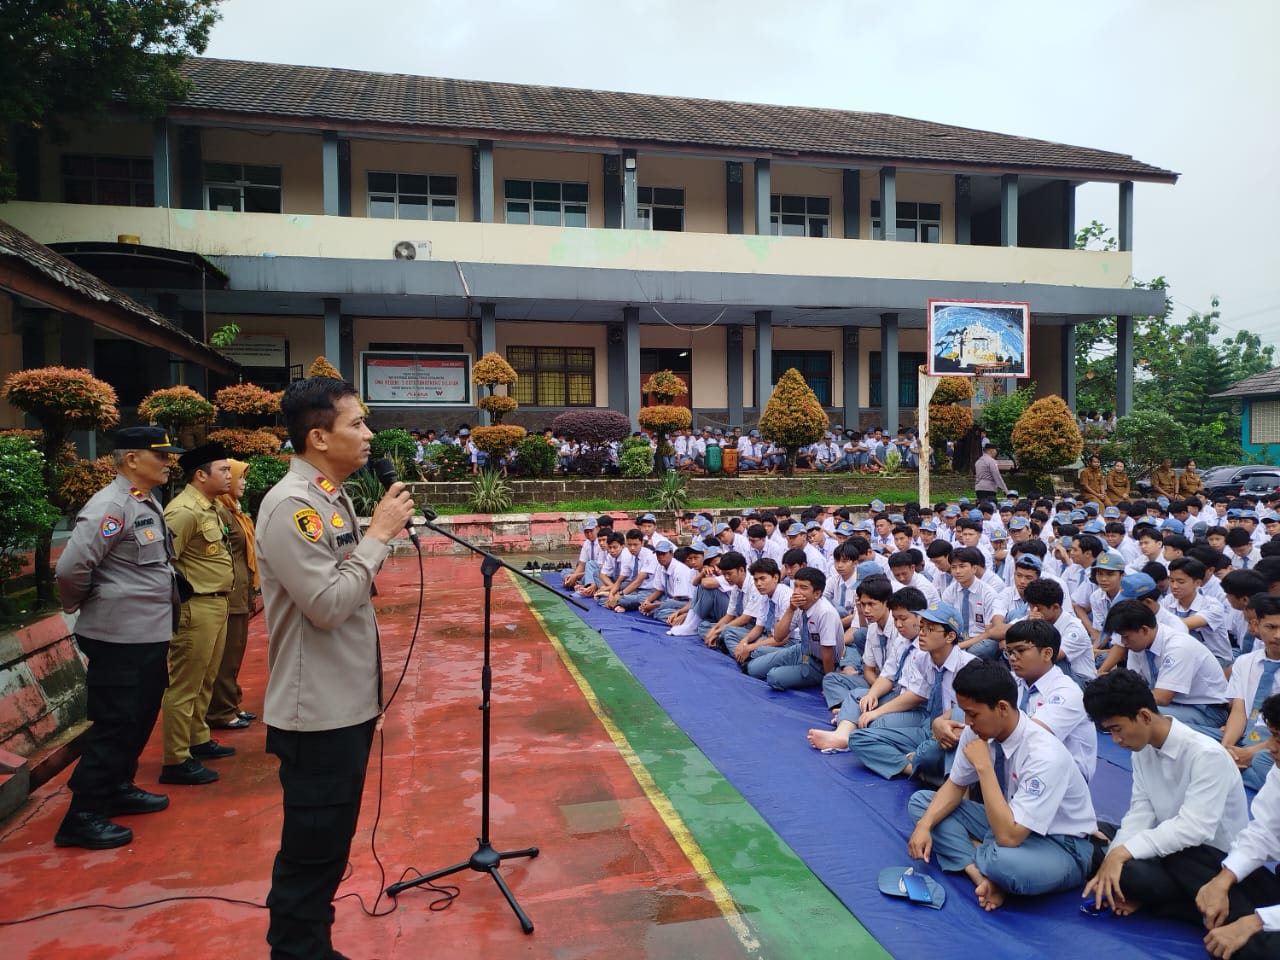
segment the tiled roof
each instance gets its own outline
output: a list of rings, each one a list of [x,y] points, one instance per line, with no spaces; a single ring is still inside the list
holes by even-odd
[[[456,131],[466,138],[519,139],[604,145],[698,148],[735,155],[817,156],[854,164],[860,161],[990,169],[1092,178],[1175,182],[1177,174],[1122,154],[876,113],[708,100],[560,87],[523,85],[192,57],[181,68],[194,83],[190,97],[174,109],[179,116],[213,112],[315,122],[340,130],[347,126],[396,128],[412,133]]]
[[[1237,382],[1225,391],[1215,394],[1214,397],[1254,396],[1280,395],[1280,367],[1276,367],[1254,375]]]

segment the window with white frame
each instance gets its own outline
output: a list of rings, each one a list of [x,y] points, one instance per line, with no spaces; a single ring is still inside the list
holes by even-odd
[[[896,237],[897,241],[932,243],[941,243],[941,205],[933,203],[896,202]],[[870,200],[870,209],[872,238],[882,240],[881,205],[879,200]]]
[[[681,232],[684,228],[684,208],[685,192],[683,188],[669,188],[642,186],[638,188],[637,202],[638,228],[651,230]]]
[[[204,181],[205,209],[220,211],[282,213],[282,170],[281,166],[217,162],[208,162],[204,168]]]
[[[1251,445],[1259,445],[1280,444],[1280,400],[1254,400],[1250,405],[1250,420],[1249,441]]]
[[[587,183],[531,180],[505,179],[504,184],[505,219],[508,224],[524,224],[581,227],[588,227],[588,187]]]
[[[770,213],[771,234],[779,236],[830,237],[830,198],[824,197],[772,194],[770,200]]]
[[[367,175],[367,208],[369,218],[457,221],[458,215],[457,176],[450,176],[369,171]]]
[[[153,161],[149,158],[107,157],[72,155],[62,155],[62,167],[64,202],[71,203],[98,204],[129,206],[153,206],[154,200]]]

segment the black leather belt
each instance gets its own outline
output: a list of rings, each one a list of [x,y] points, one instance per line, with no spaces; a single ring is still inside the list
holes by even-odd
[[[193,598],[226,598],[229,594],[228,590],[223,592],[201,593],[192,594]]]

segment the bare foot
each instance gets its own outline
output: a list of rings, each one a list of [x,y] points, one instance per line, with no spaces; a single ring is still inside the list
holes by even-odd
[[[822,750],[827,749],[848,749],[848,736],[833,731],[817,729],[810,729],[807,736],[808,742],[816,749]]]
[[[1137,912],[1141,909],[1141,904],[1132,900],[1124,900],[1113,904],[1112,909],[1113,914],[1120,917],[1129,916]]]
[[[614,612],[622,613],[626,612],[624,607],[620,605],[617,605],[613,607]]]
[[[990,912],[1000,907],[1005,901],[1006,893],[989,879],[985,878],[976,886],[975,891],[980,905],[986,911]]]
[[[913,771],[914,752],[907,754],[906,762],[904,767],[901,772],[901,776],[910,777]]]

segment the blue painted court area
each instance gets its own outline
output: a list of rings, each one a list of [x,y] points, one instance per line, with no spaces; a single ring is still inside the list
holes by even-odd
[[[980,955],[1031,960],[1061,955],[1069,942],[1071,954],[1084,957],[1205,958],[1199,927],[1145,918],[1084,915],[1076,893],[1036,898],[1011,897],[1001,909],[987,914],[978,905],[969,879],[943,873],[933,864],[928,872],[948,889],[946,906],[938,912],[880,894],[876,878],[882,867],[911,864],[905,849],[911,826],[905,806],[916,785],[905,781],[885,781],[865,770],[850,754],[823,755],[806,744],[806,731],[829,717],[818,690],[778,692],[742,673],[732,659],[706,648],[697,637],[667,637],[665,627],[637,614],[616,614],[594,606],[586,614],[569,607],[600,634],[642,684],[734,787],[748,799],[779,835],[892,955],[914,959],[940,949],[947,956]],[[1104,737],[1092,789],[1098,817],[1116,823],[1128,807],[1131,774],[1127,754]],[[560,576],[548,574],[545,579],[558,586]]]

